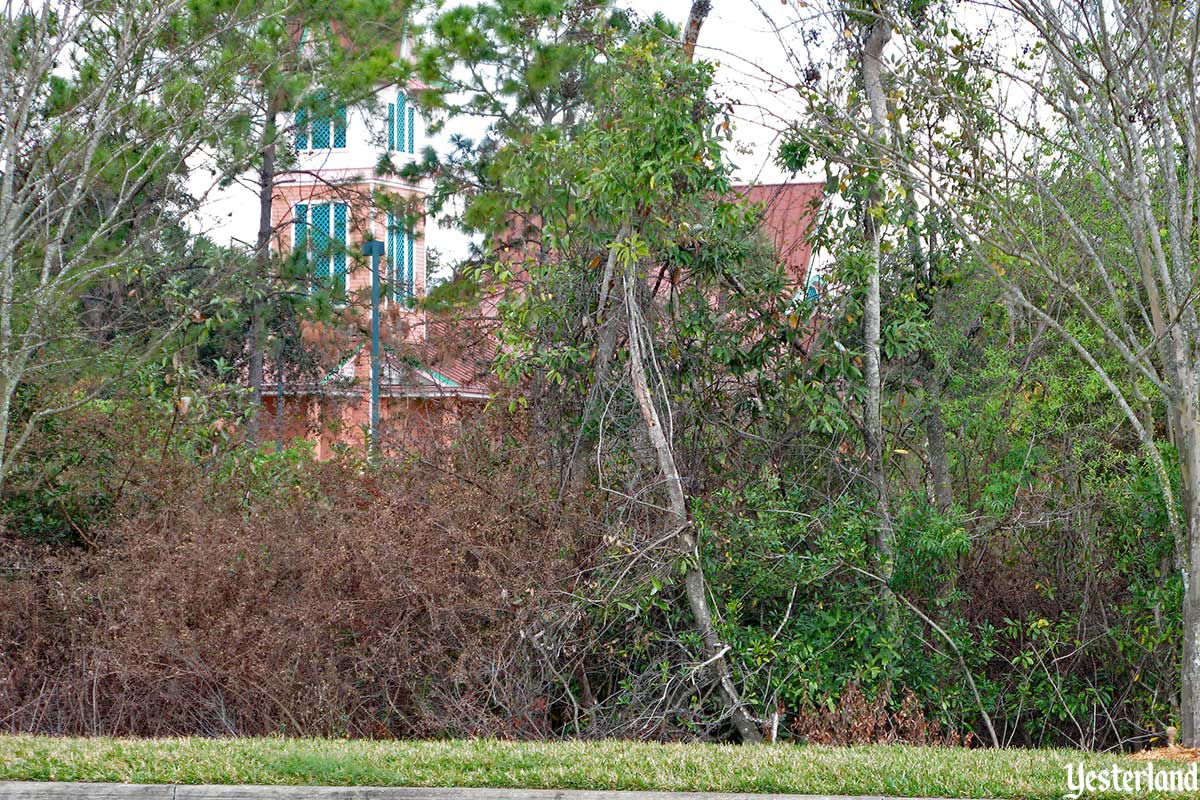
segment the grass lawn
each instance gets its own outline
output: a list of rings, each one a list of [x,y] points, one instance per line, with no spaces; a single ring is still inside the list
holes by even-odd
[[[83,739],[15,736],[0,738],[0,780],[156,783],[460,786],[527,788],[772,792],[1004,798],[1061,798],[1067,790],[1065,764],[1083,761],[1088,768],[1102,769],[1119,762],[1123,768],[1144,769],[1145,763],[1121,757],[1048,750],[975,750],[897,746],[839,748],[808,746],[661,745],[612,741],[592,742],[520,743],[485,740],[397,742],[266,738],[248,739]]]

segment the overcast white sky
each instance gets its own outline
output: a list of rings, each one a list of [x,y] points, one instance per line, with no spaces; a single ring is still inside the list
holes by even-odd
[[[753,0],[713,0],[713,8],[701,32],[697,55],[718,63],[716,92],[719,97],[734,102],[735,131],[726,153],[736,169],[735,178],[740,182],[772,183],[786,180],[790,177],[772,164],[780,116],[787,117],[787,101],[772,90],[768,75],[793,76],[777,37]],[[201,224],[217,242],[235,240],[253,242],[258,221],[253,192],[244,188],[224,192],[208,205]],[[431,219],[426,231],[428,246],[441,252],[443,265],[452,263],[466,254],[468,242],[457,231],[446,229]],[[646,15],[660,12],[682,26],[690,10],[690,0],[625,0],[619,4]],[[446,129],[477,137],[483,125],[471,120],[451,121]],[[766,8],[777,1],[765,0]]]

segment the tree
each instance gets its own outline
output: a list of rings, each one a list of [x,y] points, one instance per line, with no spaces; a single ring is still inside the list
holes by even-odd
[[[278,174],[295,166],[294,138],[306,119],[343,119],[348,107],[365,106],[373,110],[376,92],[383,86],[404,86],[414,67],[402,54],[404,39],[414,35],[416,3],[355,0],[333,4],[280,0],[265,17],[260,4],[252,17],[215,37],[227,56],[242,65],[221,84],[209,88],[225,97],[236,114],[233,124],[215,135],[209,154],[221,173],[235,175],[253,188],[258,200],[258,224],[253,250],[255,274],[248,286],[247,375],[251,391],[251,405],[247,428],[247,441],[258,442],[267,331],[281,298],[296,295],[281,261],[272,258],[271,243],[277,231],[271,214]]]
[[[749,214],[723,199],[729,192],[728,169],[718,150],[718,109],[703,98],[712,74],[708,65],[691,65],[691,48],[680,52],[678,29],[658,17],[640,25],[604,2],[504,0],[452,8],[435,18],[420,60],[423,77],[440,88],[424,98],[434,113],[469,112],[493,119],[487,136],[479,143],[458,138],[458,152],[450,160],[423,165],[437,180],[434,204],[452,196],[464,203],[455,220],[468,231],[484,233],[495,254],[483,262],[484,291],[500,299],[501,374],[523,382],[540,440],[550,443],[566,492],[587,485],[594,476],[607,486],[604,464],[620,464],[629,454],[612,452],[604,430],[615,425],[630,436],[638,469],[621,479],[641,492],[662,493],[665,511],[638,501],[635,514],[651,528],[629,532],[671,545],[684,579],[683,597],[704,654],[705,675],[711,670],[723,699],[723,715],[747,741],[760,737],[756,723],[740,697],[727,653],[710,610],[677,447],[684,427],[674,428],[676,399],[662,387],[679,376],[661,372],[659,348],[678,319],[663,319],[657,293],[667,291],[678,311],[682,281],[695,279],[693,301],[708,306],[707,290],[720,280],[716,251],[724,252],[731,275],[743,261]],[[688,30],[692,46],[707,10],[707,3],[696,3]],[[704,251],[689,258],[709,268],[685,280],[684,249]],[[666,569],[650,544],[643,570]],[[662,134],[657,147],[640,134],[652,129]],[[715,245],[716,229],[730,236],[726,247]],[[682,234],[689,224],[705,233]],[[647,296],[646,284],[660,288]]]
[[[711,65],[693,64],[653,26],[605,49],[605,59],[588,78],[595,91],[568,132],[556,126],[542,126],[497,150],[493,166],[514,210],[537,208],[537,232],[545,247],[530,249],[520,261],[501,261],[494,269],[501,276],[523,271],[522,288],[503,306],[507,344],[501,367],[511,376],[542,375],[569,402],[571,426],[595,424],[594,441],[614,441],[587,456],[625,474],[625,496],[647,498],[633,501],[637,516],[650,528],[629,533],[649,569],[656,549],[668,544],[681,579],[681,592],[702,650],[701,668],[711,671],[727,716],[743,742],[761,739],[758,723],[742,698],[710,605],[691,513],[687,477],[678,452],[680,437],[686,436],[675,398],[679,372],[664,365],[664,347],[687,314],[720,314],[710,306],[724,276],[736,274],[754,230],[749,210],[730,200],[729,168],[722,158],[718,108],[704,97],[711,80]],[[612,480],[603,467],[598,477],[604,487]]]
[[[214,45],[215,37],[245,22],[223,11],[181,2],[161,4],[19,3],[6,6],[0,31],[0,77],[8,88],[0,104],[0,483],[41,421],[96,398],[154,355],[175,332],[200,320],[223,273],[215,269],[199,282],[192,262],[175,259],[185,221],[207,199],[205,189],[188,194],[182,184],[202,146],[233,119],[237,111],[205,90],[239,70],[237,55]],[[156,305],[153,316],[141,312],[146,302]]]
[[[875,544],[885,596],[889,627],[896,608],[888,584],[893,571],[894,547],[894,530],[883,451],[881,352],[881,309],[882,235],[880,230],[885,218],[882,187],[877,184],[869,188],[862,214],[862,227],[869,251],[869,262],[863,320],[864,333],[866,400],[863,412],[863,427],[871,481],[877,505],[878,527]],[[868,131],[873,144],[885,141],[888,129],[888,112],[882,73],[884,49],[891,37],[893,24],[888,13],[881,9],[863,24],[861,52],[858,57],[863,89],[869,110]],[[878,182],[883,178],[877,165],[872,164],[869,181]]]
[[[905,56],[892,62],[886,81],[896,124],[918,103],[940,107],[949,123],[934,132],[906,126],[903,137],[875,138],[851,116],[836,116],[841,130],[872,147],[872,158],[887,164],[892,179],[913,189],[923,204],[947,221],[1008,291],[1013,307],[1033,316],[1063,339],[1108,389],[1156,472],[1184,590],[1180,717],[1183,740],[1192,745],[1200,736],[1200,588],[1193,576],[1200,573],[1200,365],[1196,360],[1198,328],[1194,305],[1200,126],[1194,93],[1172,91],[1170,87],[1195,85],[1193,58],[1200,30],[1194,10],[1167,4],[1095,5],[1071,0],[1015,1],[1004,5],[990,27],[974,36],[951,8],[924,4],[918,16],[892,16]],[[1082,173],[1115,212],[1129,249],[1109,249],[1096,235],[1089,208],[1071,201]],[[1000,46],[1000,36],[1011,42],[1014,28],[1020,47]],[[1063,261],[1064,243],[1082,260]],[[1129,376],[1113,373],[1113,358]],[[1174,472],[1179,474],[1180,497],[1174,490]]]
[[[590,62],[608,34],[629,27],[625,16],[607,3],[590,0],[553,0],[544,3],[527,0],[499,0],[468,5],[457,5],[435,14],[417,54],[421,78],[433,87],[421,96],[437,127],[454,124],[454,116],[470,115],[490,121],[488,134],[477,142],[457,134],[451,138],[457,151],[448,159],[428,161],[421,168],[436,181],[431,199],[431,213],[449,213],[452,199],[462,210],[448,219],[469,233],[490,233],[507,223],[503,192],[489,168],[501,140],[518,138],[542,127],[559,125],[568,136],[594,89]]]

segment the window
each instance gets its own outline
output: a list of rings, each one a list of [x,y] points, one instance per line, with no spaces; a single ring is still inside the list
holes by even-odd
[[[403,220],[389,213],[387,219],[387,241],[386,245],[388,268],[389,296],[396,301],[402,301],[415,296],[414,268],[414,250],[413,239],[405,228]]]
[[[344,291],[347,268],[346,244],[348,213],[348,205],[344,203],[325,203],[321,204],[296,204],[294,211],[294,252],[305,254],[312,268],[313,285],[323,283]]]
[[[405,95],[400,92],[395,103],[389,104],[388,109],[388,149],[406,153],[415,154],[415,146],[416,142],[415,131],[416,124],[415,107],[409,103]]]
[[[412,106],[408,106],[407,111],[407,153],[415,153],[415,108]]]
[[[295,124],[294,128],[295,146],[297,150],[320,150],[333,148],[337,149],[346,148],[347,120],[347,109],[343,106],[334,110],[332,115],[316,116],[308,109],[302,108],[295,111]],[[326,98],[323,93],[316,97],[318,104]]]
[[[333,148],[346,148],[347,115],[346,108],[342,105],[334,112],[333,127]]]

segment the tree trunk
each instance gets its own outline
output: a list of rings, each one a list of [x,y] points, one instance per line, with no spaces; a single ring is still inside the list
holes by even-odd
[[[251,320],[247,343],[249,354],[248,375],[251,391],[251,406],[246,427],[246,443],[252,447],[256,447],[260,439],[260,416],[262,405],[264,374],[264,357],[262,343],[264,332],[263,309],[261,300],[256,298],[252,301]]]
[[[869,479],[876,499],[878,525],[874,543],[879,573],[887,585],[893,574],[894,544],[894,528],[890,508],[884,459],[881,408],[881,246],[882,193],[877,183],[869,192],[863,219],[864,233],[870,253],[870,261],[863,321],[864,331],[866,398],[863,425],[867,451]],[[870,134],[875,143],[883,147],[887,125],[887,111],[882,79],[882,51],[891,36],[891,23],[886,17],[880,16],[871,24],[863,45],[861,60],[861,75],[871,114]],[[889,622],[894,621],[897,611],[895,599],[885,584],[885,613]],[[874,180],[881,181],[882,175],[877,171]]]
[[[1181,495],[1184,502],[1187,537],[1187,553],[1182,572],[1184,591],[1182,614],[1183,632],[1181,673],[1180,722],[1182,743],[1186,747],[1200,747],[1200,579],[1200,488],[1189,484],[1200,472],[1200,380],[1195,370],[1184,367],[1187,373],[1180,376],[1181,392],[1178,415],[1180,446],[1179,452],[1181,471],[1186,480]]]
[[[949,510],[953,503],[953,499],[948,458],[944,420],[940,403],[935,399],[926,414],[924,422],[927,442],[927,451],[930,467],[930,473],[934,503],[938,510],[943,513]]]
[[[711,9],[711,0],[693,0],[684,33],[684,55],[686,60],[692,61],[700,30]]]
[[[627,268],[623,273],[630,358],[629,367],[634,393],[668,493],[668,533],[674,536],[678,551],[687,563],[684,581],[685,594],[704,647],[705,663],[716,672],[718,682],[727,702],[733,723],[743,742],[759,743],[762,739],[761,731],[744,706],[725,655],[728,649],[716,632],[708,605],[706,583],[700,563],[699,547],[687,510],[686,497],[668,436],[664,430],[650,390],[642,348],[649,339],[637,302],[636,289],[639,278],[635,270]]]
[[[269,100],[264,125],[259,176],[259,224],[255,249],[256,277],[260,283],[267,280],[270,267],[270,240],[274,228],[271,215],[275,174],[277,128],[276,119],[279,112],[278,98],[273,94]],[[266,303],[256,285],[251,310],[251,324],[247,344],[249,353],[248,378],[252,394],[250,415],[247,424],[247,443],[256,447],[260,438],[260,416],[262,405],[264,378],[264,344]]]
[[[277,383],[276,390],[276,432],[277,436],[276,447],[276,453],[282,452],[285,442],[285,413],[284,409],[285,397],[285,372],[283,362],[283,348],[281,344],[277,349],[276,354]]]
[[[589,430],[599,408],[601,396],[607,386],[610,369],[618,338],[618,322],[610,312],[610,295],[615,285],[617,257],[616,249],[610,247],[599,289],[599,298],[593,324],[596,328],[598,337],[597,357],[591,383],[586,394],[579,432],[568,464],[563,486],[570,481],[581,482],[588,473],[588,461],[592,450],[591,445],[594,440]],[[623,241],[628,237],[631,227],[629,223],[625,223],[618,231],[613,243]]]

